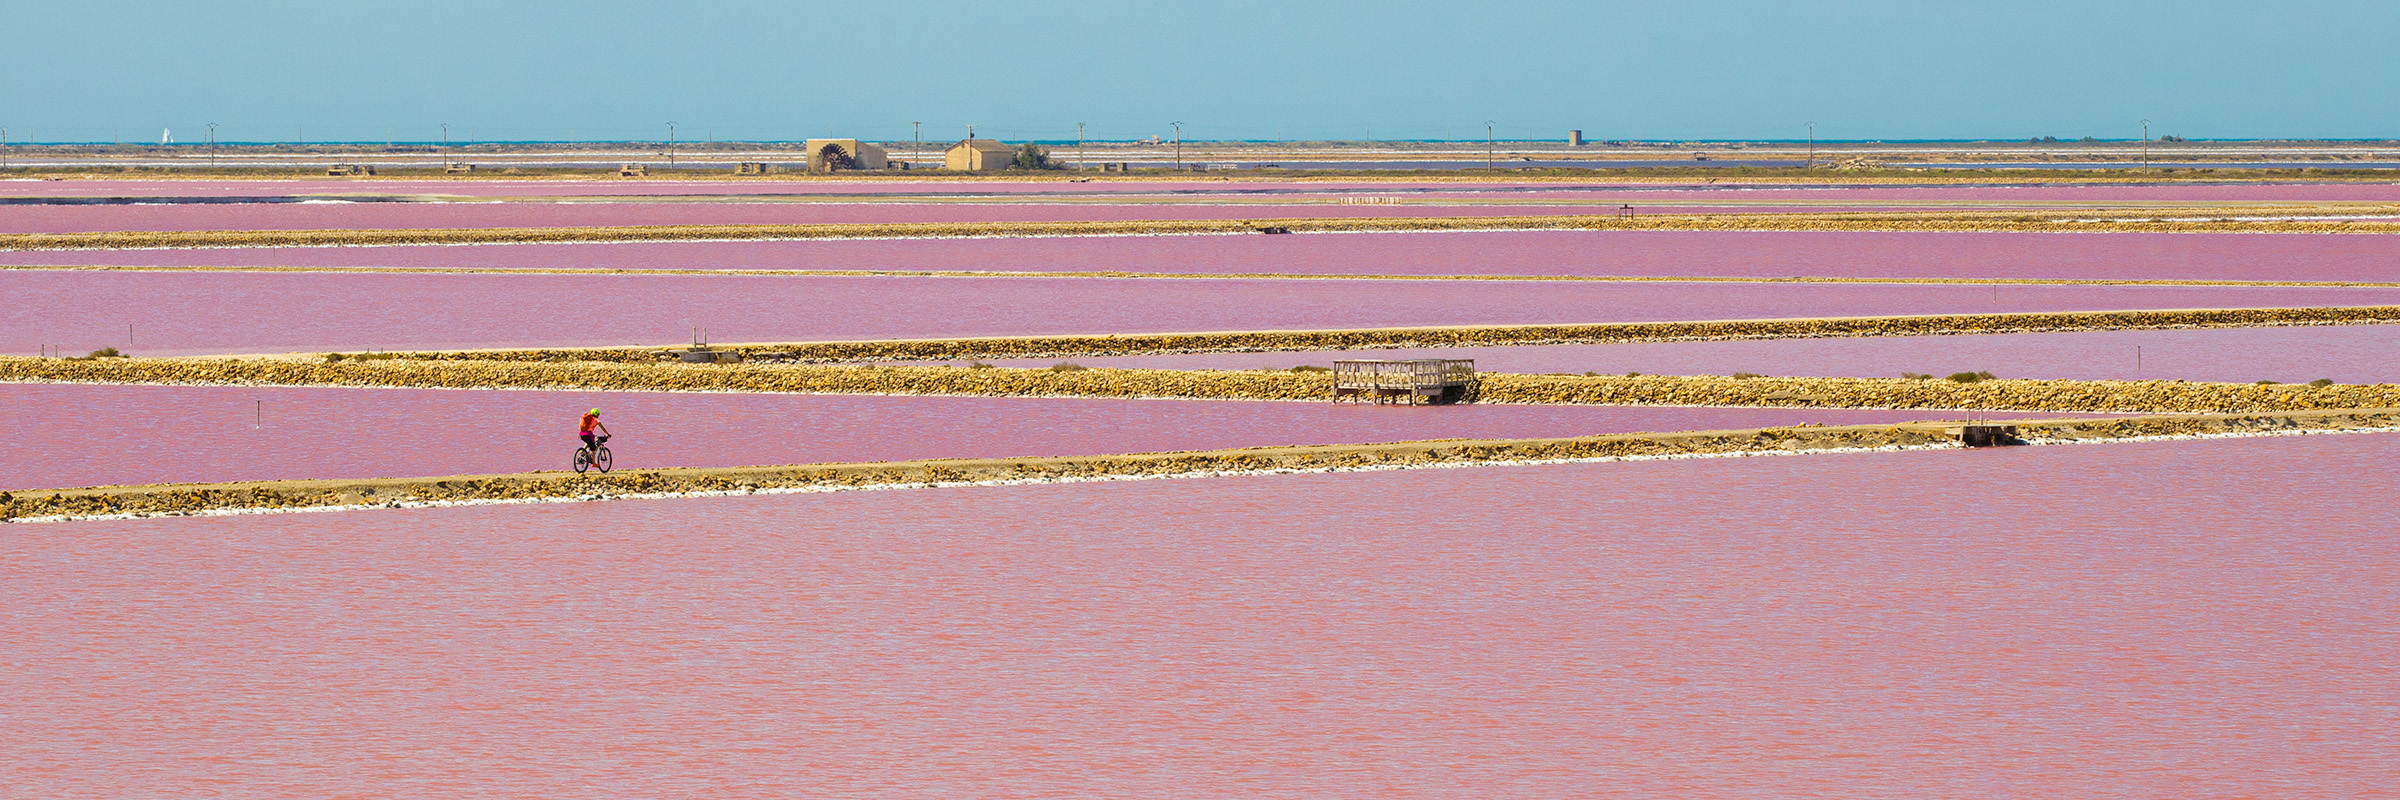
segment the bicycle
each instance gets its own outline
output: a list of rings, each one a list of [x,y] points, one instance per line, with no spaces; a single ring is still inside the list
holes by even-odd
[[[604,435],[596,437],[591,445],[577,448],[574,455],[574,472],[583,473],[595,466],[602,473],[607,473],[612,467],[612,453],[604,444],[611,437]]]

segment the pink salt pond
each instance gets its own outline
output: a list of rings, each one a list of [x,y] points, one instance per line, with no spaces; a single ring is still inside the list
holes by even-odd
[[[1550,197],[1649,204],[1760,202],[1935,204],[2055,204],[2078,205],[2306,203],[2400,203],[2400,182],[2336,182],[2112,184],[2008,183],[1917,185],[1802,185],[1726,183],[1490,182],[1199,181],[1189,182],[1099,182],[1066,185],[1055,181],[911,181],[907,182],[650,180],[641,182],[607,181],[481,180],[166,181],[117,180],[0,181],[0,197],[264,197],[349,194],[428,195],[504,198],[587,197],[701,197],[857,195],[909,196],[1102,196],[1123,195],[1394,194],[1451,197]]]
[[[118,231],[525,228],[593,226],[1097,221],[1156,220],[1240,220],[1269,218],[1511,216],[1603,214],[1604,209],[1589,205],[1495,205],[1450,200],[1442,205],[1362,206],[1316,204],[1066,203],[995,202],[923,204],[879,203],[357,203],[335,202],[247,204],[16,206],[0,215],[0,233],[60,233]],[[1647,208],[1652,213],[1701,213],[1706,207]]]
[[[2091,380],[2178,380],[2245,383],[2263,380],[2298,383],[2324,378],[2341,383],[2400,383],[2400,325],[2359,325],[2264,328],[2195,329],[1960,336],[1884,337],[1259,353],[1223,353],[1082,358],[1077,363],[1095,367],[1238,370],[1328,365],[1335,359],[1467,358],[1485,372],[1705,375],[1759,374],[1794,376],[1897,378],[1905,372],[1942,375],[1985,370],[2007,378]],[[990,362],[1002,366],[1047,366],[1056,360],[1002,359]]]
[[[2190,280],[2400,282],[2400,235],[2090,234],[1670,231],[1497,231],[1489,232],[851,240],[847,241],[709,242],[0,252],[0,263],[28,265],[396,267],[441,269],[838,270],[1313,274],[1787,278],[1792,277],[2110,280]]]
[[[577,418],[590,407],[603,407],[618,468],[713,467],[950,458],[1031,457],[1196,450],[1279,445],[1368,443],[1449,438],[1537,438],[1652,431],[1737,429],[1802,424],[1869,424],[1962,417],[1963,412],[1659,407],[1462,405],[1410,407],[1291,402],[322,388],[0,384],[0,491],[97,485],[506,473],[569,468]]]
[[[0,539],[0,683],[10,735],[0,738],[0,783],[27,797],[659,797],[1568,798],[2375,797],[2391,787],[2393,687],[2400,684],[2400,530],[2379,498],[2400,482],[2400,436],[2351,435],[1922,452],[121,521],[10,528]]]
[[[2083,310],[2400,305],[2400,288],[1894,285],[1415,281],[1352,281],[648,275],[305,273],[151,273],[0,270],[0,353],[87,352],[107,346],[142,355],[688,344],[696,326],[721,343],[944,337],[1704,320]]]

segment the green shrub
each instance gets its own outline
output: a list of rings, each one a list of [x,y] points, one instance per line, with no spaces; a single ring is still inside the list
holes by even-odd
[[[1289,371],[1296,373],[1326,373],[1334,371],[1330,367],[1326,367],[1310,365],[1300,365],[1289,368]]]
[[[1979,372],[1959,372],[1948,376],[1948,380],[1960,383],[1974,383],[1984,380],[1995,379],[1994,375],[1988,371]]]
[[[1030,170],[1063,169],[1064,165],[1055,161],[1051,158],[1047,149],[1029,142],[1021,146],[1017,151],[1014,163],[1015,168]]]
[[[1935,376],[1931,374],[1907,372],[1903,371],[1901,375],[1904,379],[1913,380],[1929,380],[1934,378]]]
[[[2317,388],[2324,388],[2334,385],[2334,381],[2328,378],[2321,378],[2310,382],[2308,385]]]
[[[107,358],[124,357],[115,347],[108,347],[98,350],[92,351],[86,358]]]
[[[1057,372],[1082,371],[1088,368],[1071,362],[1062,362],[1049,368],[1050,371]]]
[[[992,369],[996,366],[985,362],[979,361],[973,361],[966,367],[969,369]]]
[[[1766,377],[1760,374],[1745,372],[1738,372],[1729,377],[1736,379],[1752,379]]]

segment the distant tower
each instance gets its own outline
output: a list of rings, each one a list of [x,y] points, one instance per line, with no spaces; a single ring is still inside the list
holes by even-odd
[[[1582,146],[1584,143],[1583,135],[1581,130],[1569,130],[1567,139],[1569,146]]]

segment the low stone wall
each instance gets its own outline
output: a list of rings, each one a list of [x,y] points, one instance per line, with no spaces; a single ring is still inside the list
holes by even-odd
[[[0,380],[62,382],[749,392],[1287,400],[1328,399],[1332,378],[1324,373],[1249,371],[1095,369],[1070,370],[997,368],[504,361],[346,361],[334,363],[248,359],[59,359],[0,357]],[[2400,385],[2272,385],[2139,381],[1987,380],[1973,383],[1877,378],[1736,378],[1713,376],[1595,376],[1484,374],[1482,399],[1500,403],[1961,409],[2154,413],[2251,412],[2400,406]]]
[[[1618,435],[1567,439],[1443,441],[1034,459],[954,460],[748,468],[642,470],[600,475],[557,473],[340,481],[288,481],[233,484],[120,487],[0,493],[0,521],[40,518],[168,515],[218,511],[382,506],[408,503],[550,499],[602,499],[613,496],[798,489],[826,489],[1000,481],[1187,475],[1248,471],[1362,468],[1546,460],[1815,451],[1932,445],[1951,440],[1949,429],[1936,423],[1890,426],[1793,427],[1737,431]],[[2331,413],[2012,422],[2030,440],[2099,440],[2145,436],[2393,427],[2400,424],[2400,412],[2378,409]]]
[[[526,228],[79,232],[0,234],[0,250],[324,246],[569,242],[965,237],[1253,233],[1272,228],[1298,233],[1319,232],[1506,230],[1932,231],[1979,232],[2400,232],[2400,224],[2377,220],[2309,219],[2314,214],[2353,216],[2391,213],[2390,207],[2313,209],[2265,207],[2212,209],[2202,212],[2138,210],[2055,212],[1960,212],[1824,214],[1612,215],[1308,218],[1271,219],[766,225],[689,225]]]
[[[1085,358],[1107,356],[1227,352],[1280,352],[1417,347],[1510,346],[1750,339],[1955,335],[2215,327],[2262,327],[2400,322],[2400,306],[2369,306],[2032,313],[1557,325],[1467,326],[1337,330],[1053,336],[851,341],[719,346],[750,359],[772,358],[807,363],[933,361],[990,358]],[[477,361],[607,361],[645,363],[657,361],[666,350],[658,348],[592,348],[390,353],[375,358]]]

